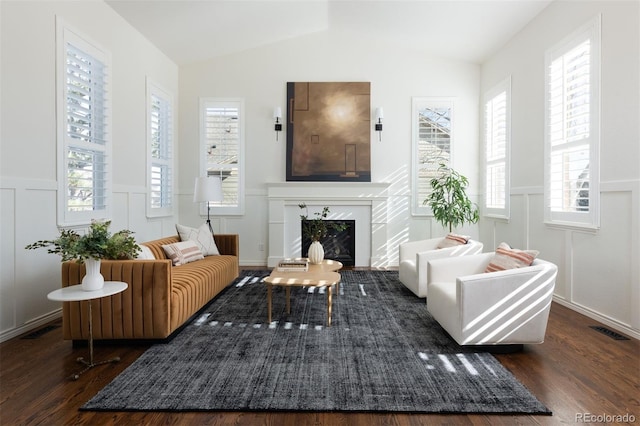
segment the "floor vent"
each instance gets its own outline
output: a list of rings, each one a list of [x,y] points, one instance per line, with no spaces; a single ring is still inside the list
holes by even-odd
[[[589,327],[612,338],[616,340],[630,340],[630,339],[612,330],[605,327],[599,326],[591,326]]]
[[[48,332],[60,327],[59,325],[48,325],[31,333],[27,334],[20,338],[25,339],[34,339],[38,338]]]

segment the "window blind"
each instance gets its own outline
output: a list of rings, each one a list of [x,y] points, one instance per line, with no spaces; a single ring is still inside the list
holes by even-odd
[[[111,182],[111,153],[109,127],[110,118],[109,81],[109,54],[66,26],[60,19],[55,22],[59,31],[58,44],[59,66],[57,75],[59,115],[59,154],[60,186],[58,206],[62,225],[86,223],[95,218],[110,218]]]
[[[159,94],[155,88],[150,87],[149,108],[150,155],[151,157],[149,175],[149,201],[150,215],[155,216],[154,209],[159,214],[170,214],[172,205],[173,193],[172,189],[173,185],[173,120],[172,104],[170,98]],[[157,209],[164,209],[165,211],[159,213]]]
[[[485,103],[485,142],[486,150],[485,154],[486,164],[485,189],[485,207],[489,209],[504,209],[506,205],[506,163],[507,141],[507,94],[504,90]]]
[[[204,113],[205,120],[204,125],[204,150],[206,154],[206,173],[210,176],[220,176],[222,180],[223,201],[212,205],[234,206],[238,205],[239,171],[240,127],[240,112],[238,106],[230,105],[218,105],[213,104],[206,106]]]
[[[417,195],[419,200],[425,200],[431,191],[430,180],[437,176],[437,171],[440,164],[450,165],[451,141],[451,107],[434,107],[421,108],[418,113],[418,130],[417,153],[418,160],[417,181]]]
[[[564,211],[568,212],[589,211],[589,201],[590,123],[590,109],[591,87],[590,71],[591,67],[590,56],[591,40],[586,40],[552,62],[549,68],[548,91],[549,107],[549,139],[551,152],[550,163],[550,182],[549,205],[552,211]]]
[[[548,224],[586,228],[595,228],[599,227],[600,201],[599,178],[600,111],[601,19],[600,14],[545,52],[545,219]]]

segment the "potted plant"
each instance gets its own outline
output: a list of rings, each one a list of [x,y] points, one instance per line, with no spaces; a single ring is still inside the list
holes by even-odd
[[[75,260],[80,263],[85,263],[86,269],[86,274],[82,282],[83,289],[89,291],[101,289],[105,281],[100,272],[100,259],[134,259],[141,250],[132,236],[133,232],[128,230],[121,230],[112,235],[108,231],[111,221],[92,221],[87,234],[81,235],[71,229],[62,229],[58,238],[51,240],[41,240],[24,247],[29,250],[48,247],[48,253],[59,254],[63,261]]]
[[[318,264],[322,262],[324,258],[324,250],[320,241],[326,236],[330,229],[337,231],[344,231],[347,227],[346,223],[334,222],[329,222],[325,220],[330,212],[329,207],[325,206],[321,212],[315,212],[312,219],[308,217],[308,208],[306,204],[302,203],[298,207],[305,210],[305,214],[300,216],[302,223],[302,232],[304,237],[312,241],[308,251],[308,255],[310,263]]]
[[[479,219],[478,207],[467,197],[466,188],[468,185],[468,179],[454,170],[441,163],[438,169],[439,176],[431,179],[430,183],[432,191],[423,203],[429,205],[436,220],[451,232],[453,228],[466,223],[476,224]]]

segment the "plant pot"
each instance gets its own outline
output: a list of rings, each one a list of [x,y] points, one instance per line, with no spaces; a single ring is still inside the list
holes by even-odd
[[[104,285],[104,277],[100,274],[101,261],[102,260],[98,259],[89,258],[84,261],[85,265],[86,273],[82,280],[82,290],[89,291],[93,291],[100,290]]]
[[[308,252],[308,256],[310,263],[315,264],[321,264],[324,259],[324,250],[322,244],[318,241],[313,241],[309,247]]]

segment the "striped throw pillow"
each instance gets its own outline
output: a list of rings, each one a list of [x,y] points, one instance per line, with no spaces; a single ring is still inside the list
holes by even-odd
[[[436,249],[441,249],[461,245],[467,244],[470,237],[468,236],[455,234],[450,232],[446,237],[442,239],[443,240],[437,244]]]
[[[197,260],[204,259],[204,256],[195,242],[189,240],[187,241],[179,242],[162,246],[168,258],[172,260],[172,264],[175,266],[183,265]]]
[[[495,254],[490,262],[486,267],[485,272],[492,272],[529,266],[532,264],[539,252],[535,250],[526,250],[512,249],[507,243],[501,242],[495,251]]]

